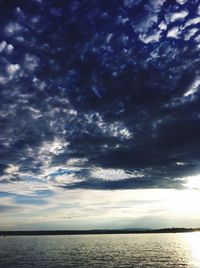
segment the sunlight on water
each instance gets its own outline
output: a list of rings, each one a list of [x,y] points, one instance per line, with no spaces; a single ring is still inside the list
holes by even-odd
[[[188,233],[183,235],[183,239],[185,240],[185,244],[186,243],[191,254],[191,260],[194,265],[196,265],[196,267],[200,267],[200,232],[196,232],[192,233]]]

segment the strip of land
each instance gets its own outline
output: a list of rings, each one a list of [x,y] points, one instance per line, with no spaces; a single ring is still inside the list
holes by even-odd
[[[162,233],[175,233],[196,232],[200,232],[200,228],[166,228],[164,229],[128,229],[100,230],[54,230],[26,231],[0,231],[0,236],[18,236],[23,235],[27,236],[50,235],[79,235],[100,234],[141,234]]]

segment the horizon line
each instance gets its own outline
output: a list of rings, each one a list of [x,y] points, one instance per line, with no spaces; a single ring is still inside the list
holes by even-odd
[[[200,227],[196,228],[173,227],[172,227],[170,228],[161,228],[157,229],[143,228],[135,228],[115,229],[100,229],[80,230],[20,230],[0,231],[0,236],[19,235],[66,235],[93,234],[129,234],[134,233],[132,234],[159,233],[177,233],[192,232],[196,232],[200,231]]]

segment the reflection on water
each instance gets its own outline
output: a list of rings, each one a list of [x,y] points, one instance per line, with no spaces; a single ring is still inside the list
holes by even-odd
[[[187,249],[188,247],[188,252],[190,252],[191,256],[190,258],[192,266],[193,264],[195,268],[196,267],[200,267],[200,232],[195,232],[193,233],[188,233],[183,235],[183,239],[184,239]]]
[[[74,267],[124,267],[149,267],[160,268],[158,267],[177,268],[182,267],[195,268],[200,267],[200,258],[199,254],[200,244],[200,233],[187,233],[183,234],[133,234],[111,235],[94,235],[60,236],[38,236],[4,237],[0,237],[0,267],[10,268],[23,267]]]

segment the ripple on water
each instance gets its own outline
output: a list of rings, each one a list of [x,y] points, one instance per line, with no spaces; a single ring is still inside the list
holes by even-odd
[[[175,268],[183,268],[181,267],[195,268],[200,267],[200,258],[199,254],[200,242],[200,233],[188,233],[186,234],[128,234],[106,235],[89,235],[55,236],[22,236],[0,237],[0,267],[13,268],[29,268],[38,267],[43,268],[48,267],[52,268],[56,267],[105,267],[109,268],[116,267],[122,268],[131,267]]]

